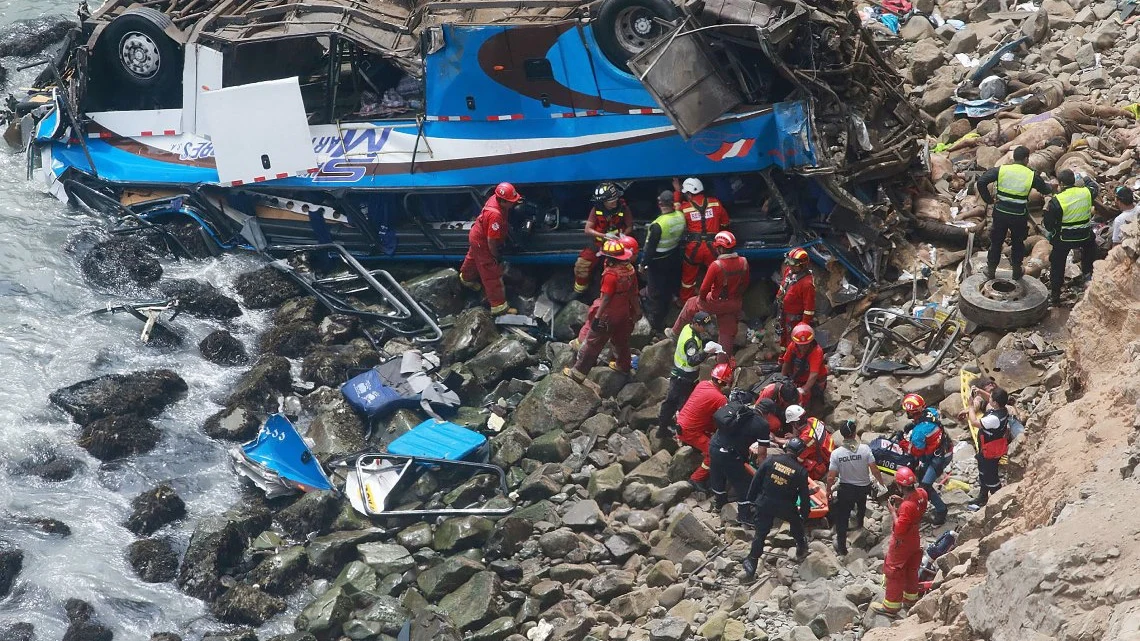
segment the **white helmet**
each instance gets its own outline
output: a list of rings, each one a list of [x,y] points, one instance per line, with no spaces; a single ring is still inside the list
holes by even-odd
[[[703,184],[698,178],[687,178],[683,183],[681,191],[683,193],[693,195],[703,193],[704,189]]]
[[[799,405],[794,404],[787,407],[785,411],[785,421],[789,423],[798,421],[805,415],[805,409]]]

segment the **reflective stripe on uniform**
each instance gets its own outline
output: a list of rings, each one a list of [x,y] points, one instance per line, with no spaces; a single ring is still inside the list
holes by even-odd
[[[1034,173],[1032,169],[1019,164],[1010,164],[999,167],[996,194],[998,199],[1017,204],[1026,204],[1034,181]]]
[[[656,249],[656,253],[666,253],[671,251],[678,247],[685,229],[685,222],[683,214],[678,211],[673,211],[668,213],[662,214],[652,222],[660,227],[660,237]]]
[[[695,341],[698,350],[703,349],[703,342],[701,338],[695,334],[691,324],[686,324],[681,331],[677,339],[677,344],[674,355],[674,366],[678,369],[687,372],[694,372],[698,370],[699,366],[690,366],[685,348],[690,340]]]
[[[1091,227],[1092,201],[1092,193],[1087,187],[1070,187],[1056,196],[1062,211],[1061,230],[1068,230],[1087,228]]]

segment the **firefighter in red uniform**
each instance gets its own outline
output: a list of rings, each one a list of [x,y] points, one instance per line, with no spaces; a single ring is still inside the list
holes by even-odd
[[[729,363],[722,363],[715,366],[711,373],[711,379],[698,383],[677,415],[677,423],[680,428],[679,440],[683,444],[689,445],[702,453],[704,457],[700,467],[694,471],[689,480],[694,487],[701,491],[707,491],[706,481],[709,477],[709,446],[712,435],[716,432],[714,413],[721,407],[727,404],[726,392],[732,384],[733,366]]]
[[[697,280],[701,269],[707,267],[714,261],[713,240],[717,233],[728,227],[730,222],[727,211],[716,197],[705,196],[702,182],[696,178],[687,178],[682,185],[677,178],[673,180],[676,204],[684,217],[686,229],[683,239],[681,286],[679,296],[681,303],[696,295]]]
[[[822,347],[816,343],[813,328],[804,322],[791,329],[791,343],[779,360],[782,374],[789,377],[797,386],[800,396],[800,405],[807,407],[813,397],[820,398],[826,386],[828,372]]]
[[[919,527],[927,507],[927,495],[925,490],[917,486],[917,479],[913,471],[904,466],[897,469],[894,480],[904,492],[898,506],[899,497],[893,495],[887,502],[894,523],[884,562],[884,572],[886,580],[886,588],[883,601],[872,603],[870,609],[879,614],[892,618],[898,618],[904,606],[911,607],[919,599],[919,574],[923,553],[921,546]]]
[[[493,315],[498,315],[509,311],[502,278],[501,251],[506,239],[509,211],[523,199],[512,184],[505,182],[498,185],[488,199],[469,232],[469,249],[461,266],[459,275],[461,284],[475,291],[484,290]]]
[[[812,274],[808,266],[809,258],[807,252],[801,248],[795,248],[788,253],[776,298],[776,302],[780,312],[780,323],[778,327],[782,347],[787,347],[791,332],[797,324],[804,323],[813,326],[815,319],[815,288]]]
[[[570,346],[575,350],[580,349],[581,345],[584,344],[592,321],[596,314],[602,298],[598,297],[591,305],[588,310],[586,321],[580,329],[578,337],[570,342]],[[623,246],[631,252],[630,264],[636,264],[639,252],[639,245],[637,240],[633,236],[625,235],[621,235],[618,240]]]
[[[599,355],[607,342],[612,343],[616,361],[609,367],[624,373],[630,373],[632,366],[632,356],[629,343],[634,325],[641,315],[641,309],[635,270],[630,262],[632,251],[617,240],[609,240],[603,246],[601,253],[605,256],[606,266],[603,272],[601,290],[595,314],[588,322],[589,328],[573,369],[568,369],[565,373],[580,382],[584,380],[589,371],[596,363]]]
[[[633,222],[629,208],[622,196],[622,190],[613,182],[603,182],[596,187],[594,194],[594,205],[590,210],[584,232],[590,239],[589,245],[582,250],[574,266],[575,290],[577,294],[584,293],[589,287],[593,272],[605,240],[616,239],[621,235],[628,235],[632,232]]]
[[[673,335],[677,335],[698,311],[704,311],[716,316],[720,343],[725,351],[718,356],[719,362],[727,362],[731,358],[745,291],[749,283],[749,261],[732,250],[736,247],[736,237],[730,231],[720,231],[715,235],[713,245],[717,258],[710,264],[700,287],[699,295],[688,299],[672,328]]]

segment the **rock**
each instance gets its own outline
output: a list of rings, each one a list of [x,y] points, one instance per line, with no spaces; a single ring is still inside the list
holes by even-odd
[[[251,410],[240,406],[225,409],[209,417],[203,425],[203,430],[206,435],[214,439],[244,442],[250,440],[258,431],[263,422],[261,416]]]
[[[496,522],[491,534],[483,548],[484,556],[489,559],[508,559],[515,556],[520,550],[523,544],[533,535],[534,531],[532,524],[518,519],[509,519]]]
[[[1076,55],[1076,61],[1080,69],[1090,69],[1096,66],[1096,52],[1094,47],[1091,43],[1086,43],[1078,48]]]
[[[668,377],[672,368],[675,346],[673,340],[664,339],[646,347],[641,353],[635,378],[636,381],[646,383],[656,379]]]
[[[562,558],[566,557],[579,548],[580,544],[578,536],[572,531],[566,528],[560,528],[543,534],[538,538],[537,542],[544,555],[551,558]]]
[[[832,589],[825,580],[817,580],[802,588],[792,592],[791,601],[794,616],[796,621],[802,624],[806,624],[818,618],[822,619],[829,633],[835,634],[840,632],[857,618],[859,613],[855,607],[842,593]]]
[[[606,601],[632,590],[636,578],[632,573],[620,570],[611,570],[590,580],[586,587],[586,591],[595,598],[602,601]]]
[[[805,626],[795,626],[789,630],[782,638],[785,641],[817,641],[818,637],[811,627]]]
[[[558,462],[565,461],[570,455],[572,451],[570,441],[564,432],[556,431],[541,435],[534,439],[527,451],[527,457],[536,460],[546,462]]]
[[[150,535],[165,525],[186,516],[186,507],[184,502],[169,484],[164,483],[135,497],[132,501],[132,513],[125,524],[128,529],[138,535]]]
[[[559,429],[566,431],[571,431],[581,425],[584,420],[594,414],[600,404],[600,398],[592,391],[561,374],[556,373],[548,376],[538,383],[525,397],[510,417],[509,425],[523,427],[532,437]]]
[[[522,427],[512,427],[506,429],[491,439],[491,445],[493,454],[491,462],[504,468],[509,468],[522,460],[533,441]]]
[[[659,528],[660,520],[656,514],[650,511],[638,510],[634,510],[627,515],[626,520],[627,525],[635,530],[642,532],[651,532]]]
[[[357,339],[346,345],[324,346],[317,347],[306,353],[301,370],[301,378],[312,382],[319,386],[324,386],[336,389],[345,382],[348,372],[358,372],[378,365],[382,360],[381,356],[366,339]]]
[[[3,33],[0,37],[0,57],[28,57],[41,52],[53,44],[63,39],[70,30],[78,26],[69,16],[51,15],[30,19],[16,20],[6,25]]]
[[[652,621],[648,627],[650,641],[686,641],[691,636],[692,632],[690,624],[686,621],[677,617],[668,617]]]
[[[297,322],[284,325],[276,325],[260,336],[258,343],[259,351],[266,354],[272,354],[289,358],[299,358],[305,355],[313,345],[319,344],[320,338],[316,324],[309,322]]]
[[[100,418],[83,426],[77,443],[94,457],[104,461],[108,461],[136,454],[148,452],[154,448],[161,438],[161,432],[149,420],[135,415],[122,415]]]
[[[306,540],[310,535],[327,533],[340,511],[341,496],[331,491],[305,492],[293,503],[277,513],[276,520],[284,534],[297,540]]]
[[[379,578],[374,569],[359,561],[351,561],[341,569],[331,585],[344,588],[352,595],[363,593],[373,593],[379,591]]]
[[[389,574],[401,574],[415,567],[415,562],[407,548],[395,544],[379,542],[372,542],[357,546],[360,561],[374,569],[378,575],[383,576]]]
[[[649,502],[655,505],[659,505],[664,509],[669,509],[689,497],[693,492],[693,487],[687,480],[673,483],[663,488],[653,488]]]
[[[52,392],[48,399],[73,417],[76,423],[83,425],[105,417],[121,415],[135,415],[147,418],[157,416],[167,407],[185,396],[188,387],[184,380],[171,370],[159,369],[123,374],[109,374],[85,380]]]
[[[34,631],[34,626],[29,623],[16,623],[11,625],[0,628],[0,638],[10,641],[35,641],[36,637]]]
[[[457,269],[451,268],[443,268],[416,277],[403,283],[403,287],[413,299],[420,303],[424,303],[439,316],[445,316],[458,313],[464,309],[464,298],[461,292]]]
[[[499,336],[499,332],[489,311],[481,307],[465,309],[455,318],[454,325],[446,331],[440,344],[440,353],[444,355],[448,362],[463,362],[468,360],[476,354],[493,343]]]
[[[910,67],[912,80],[916,85],[921,85],[931,78],[936,70],[945,63],[941,48],[932,40],[924,40],[915,45],[911,55],[911,63]],[[925,22],[925,19],[915,15],[910,22]]]
[[[601,397],[606,398],[614,398],[625,386],[630,380],[630,375],[614,370],[607,366],[598,366],[591,369],[589,373],[588,379],[596,385]]]
[[[247,577],[248,581],[259,586],[267,593],[279,596],[284,596],[292,593],[306,578],[306,571],[308,567],[308,557],[303,546],[298,545],[285,548],[274,554],[263,559],[251,572]]]
[[[69,626],[62,637],[63,641],[110,641],[114,638],[112,631],[95,620],[95,614],[91,605],[84,601],[77,599],[68,599],[64,605],[69,621]]]
[[[620,464],[616,463],[605,468],[591,473],[587,489],[589,497],[596,501],[609,502],[619,498],[622,485],[624,481],[624,473]]]
[[[677,583],[679,579],[678,566],[668,559],[663,559],[654,564],[646,575],[645,582],[649,587],[667,587]]]
[[[658,604],[658,590],[650,588],[640,588],[617,597],[609,603],[609,609],[624,621],[632,621],[645,616],[649,610]]]
[[[397,635],[410,615],[397,598],[389,596],[379,596],[368,606],[352,614],[353,618],[344,625],[344,633],[351,638],[373,638],[379,634]],[[368,636],[361,636],[362,632]]]
[[[505,372],[525,366],[530,361],[530,355],[525,345],[517,339],[503,336],[482,350],[466,362],[466,366],[472,373],[477,384],[483,386],[490,386],[502,378]]]
[[[353,608],[353,602],[343,587],[333,587],[308,604],[295,619],[295,625],[298,631],[310,632],[320,639],[334,638],[340,631],[344,622],[348,619]]]
[[[320,323],[326,312],[326,308],[313,297],[309,296],[292,298],[279,305],[273,315],[273,322],[277,325],[284,325],[297,322],[305,322]]]
[[[269,595],[258,589],[242,583],[237,583],[218,599],[211,607],[211,613],[222,622],[239,625],[260,626],[268,620],[286,609],[286,604],[282,599]]]
[[[705,456],[698,450],[690,446],[686,446],[679,447],[676,453],[672,457],[668,469],[668,477],[671,482],[677,482],[687,480],[699,468]]]
[[[62,538],[70,536],[71,530],[68,525],[59,520],[47,517],[30,516],[26,517],[13,517],[8,517],[12,523],[27,526],[41,533],[49,535],[58,535]]]
[[[723,610],[718,610],[709,616],[703,625],[698,629],[698,635],[705,638],[708,641],[720,641],[723,635],[728,619],[728,613]]]
[[[466,549],[483,545],[487,540],[494,527],[494,522],[484,517],[476,516],[463,516],[448,519],[442,522],[436,530],[432,547],[438,551],[449,551]]]
[[[1140,67],[1140,42],[1132,45],[1124,52],[1122,61],[1124,65],[1135,67]]]
[[[1021,25],[1021,33],[1025,36],[1031,38],[1034,43],[1040,43],[1047,39],[1050,31],[1050,23],[1048,13],[1045,9],[1039,9],[1030,17],[1024,20]]]
[[[363,530],[361,531],[340,531],[317,537],[311,540],[307,549],[310,566],[316,573],[330,576],[340,571],[344,565],[354,560],[357,556],[357,549],[359,545],[379,540],[385,536],[383,532],[379,532],[375,530]]]
[[[905,378],[901,390],[903,395],[913,393],[921,395],[929,406],[933,406],[941,402],[947,395],[945,388],[947,378],[943,373],[935,372],[925,376]]]
[[[550,570],[550,575],[551,579],[564,583],[571,583],[583,579],[589,579],[598,575],[598,571],[595,566],[588,564],[578,564],[564,563],[553,566]]]
[[[249,363],[249,357],[243,344],[226,330],[220,329],[212,332],[200,341],[198,345],[199,351],[206,360],[212,363],[225,366],[234,365],[243,365]]]
[[[871,602],[875,595],[875,590],[865,582],[860,584],[852,584],[845,587],[843,591],[843,595],[848,601],[857,606],[865,605]]]
[[[270,514],[263,509],[249,509],[243,512],[232,510],[224,515],[200,520],[197,524],[179,569],[178,586],[188,595],[205,600],[213,600],[222,592],[221,577],[227,574],[240,562],[247,541],[266,529],[270,522]]]
[[[330,401],[319,408],[316,419],[311,423],[306,437],[313,440],[312,453],[321,460],[362,450],[365,446],[364,438],[365,428],[363,420],[338,392]]]
[[[46,481],[66,481],[85,468],[84,463],[75,457],[62,457],[50,452],[44,458],[36,457],[21,461],[17,466],[18,471],[23,474],[34,475]]]
[[[81,260],[80,268],[86,279],[96,286],[119,289],[149,286],[157,282],[163,274],[163,269],[152,249],[145,244],[142,239],[135,237],[123,236],[96,243]]]
[[[867,381],[861,382],[855,393],[855,401],[858,406],[869,413],[880,411],[895,411],[901,399],[896,383],[888,377],[878,377]]]
[[[293,280],[282,272],[269,265],[260,269],[238,275],[234,282],[235,289],[247,307],[251,309],[268,309],[277,307],[289,299],[299,296],[302,292]]]
[[[935,37],[935,31],[933,25],[925,17],[916,15],[911,18],[900,29],[899,36],[909,42],[918,42]]]
[[[658,487],[664,487],[670,483],[670,470],[672,458],[667,450],[659,450],[648,459],[638,465],[626,478],[628,482],[637,482]]]
[[[552,497],[561,491],[562,484],[560,480],[562,476],[561,468],[553,463],[537,468],[523,480],[518,489],[519,498],[524,501],[531,501],[547,499]],[[549,473],[553,471],[557,474],[557,478]]]
[[[719,537],[695,516],[689,508],[683,506],[677,508],[673,514],[671,523],[667,529],[665,535],[652,550],[653,555],[662,558],[666,558],[676,563],[680,563],[686,555],[694,550],[704,551],[712,549],[721,543]]]
[[[447,558],[420,573],[415,581],[426,598],[434,601],[455,590],[466,582],[477,573],[486,569],[482,564],[463,556],[456,556]]]
[[[242,316],[242,311],[237,301],[225,295],[212,284],[192,279],[186,280],[173,280],[163,281],[158,288],[166,298],[178,299],[178,310],[194,317],[217,320],[227,320]]]
[[[839,574],[841,568],[835,556],[829,548],[819,549],[814,547],[800,567],[800,576],[803,581],[811,582],[818,578],[831,578]]]
[[[292,389],[291,365],[287,358],[275,355],[267,355],[261,357],[252,368],[240,377],[227,398],[225,403],[228,408],[240,406],[251,408],[266,414],[276,412],[278,408],[278,397],[290,393]]]
[[[471,641],[503,641],[516,631],[517,626],[513,617],[507,616],[496,619],[474,633]]]
[[[441,599],[439,606],[440,610],[449,617],[456,627],[463,629],[471,629],[476,626],[480,626],[499,615],[494,605],[499,592],[498,580],[494,573],[487,571],[478,573],[457,589]]]
[[[617,561],[624,562],[634,555],[645,551],[647,547],[645,543],[638,537],[635,534],[627,532],[613,535],[607,538],[604,543],[607,550]]]
[[[575,503],[563,514],[562,520],[565,525],[576,530],[590,530],[605,527],[605,518],[596,501],[592,500],[583,500]]]
[[[22,550],[9,547],[0,547],[0,598],[6,597],[11,591],[16,579],[23,567],[24,553]]]
[[[338,345],[347,344],[358,338],[363,338],[366,343],[368,339],[362,336],[360,330],[360,322],[357,317],[344,314],[331,314],[318,323],[318,332],[322,345]]]
[[[963,53],[967,54],[971,53],[977,48],[978,42],[978,38],[974,30],[967,26],[967,27],[956,32],[945,48],[945,52],[952,56],[959,53]]]
[[[932,116],[936,116],[952,104],[956,86],[950,73],[944,73],[945,66],[928,82],[926,89],[918,99],[918,103],[921,109]]]
[[[566,342],[577,337],[586,320],[588,312],[588,306],[583,302],[577,299],[572,299],[560,308],[553,319],[553,332],[555,340]]]

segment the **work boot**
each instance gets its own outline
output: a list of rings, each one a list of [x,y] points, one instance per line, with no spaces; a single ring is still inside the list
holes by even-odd
[[[727,505],[728,501],[727,492],[714,492],[713,503],[715,510],[719,512],[722,509]]]
[[[933,525],[938,526],[945,524],[947,517],[947,511],[943,510],[944,511],[937,511],[933,512],[931,521]]]
[[[583,383],[586,379],[586,375],[573,368],[566,367],[568,368],[564,368],[562,373],[578,383]]]
[[[477,281],[468,281],[460,276],[459,280],[462,286],[472,291],[477,292],[482,292],[482,285]]]
[[[901,608],[890,608],[880,602],[875,602],[871,604],[869,609],[877,614],[893,619],[900,618]]]
[[[752,526],[754,525],[755,515],[755,505],[750,502],[738,502],[737,519],[738,523],[745,525]]]
[[[808,553],[808,546],[806,541],[797,545],[795,555],[795,560],[800,561],[804,560]]]
[[[616,372],[623,374],[627,376],[631,375],[631,370],[622,369],[615,360],[608,363],[608,368]]]
[[[1049,299],[1049,303],[1050,307],[1059,307],[1062,305],[1061,298],[1059,294],[1051,294]]]
[[[689,479],[688,482],[693,488],[696,492],[708,493],[709,489],[706,482]]]
[[[1012,279],[1016,281],[1020,281],[1023,276],[1023,270],[1021,265],[1014,265],[1012,268]]]
[[[849,553],[845,541],[837,537],[833,545],[835,551],[837,555],[841,556],[845,556]]]
[[[577,338],[573,338],[569,343],[569,347],[576,352],[579,351],[582,345],[580,340]]]
[[[987,265],[983,271],[983,273],[987,279],[992,280],[996,277],[996,265]]]
[[[759,559],[755,559],[748,557],[741,562],[742,568],[744,571],[747,578],[751,579],[755,578],[756,573],[759,563]]]

